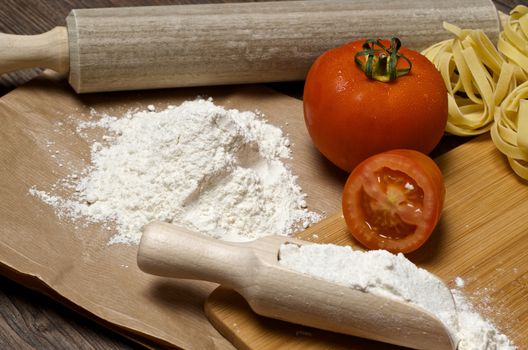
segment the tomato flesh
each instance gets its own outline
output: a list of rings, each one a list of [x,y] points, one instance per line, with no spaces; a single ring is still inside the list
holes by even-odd
[[[394,252],[411,252],[423,244],[430,236],[439,219],[443,204],[445,189],[440,171],[432,159],[419,152],[408,150],[396,150],[379,154],[369,158],[361,163],[349,176],[343,192],[343,213],[349,230],[358,241],[370,249],[384,249]]]
[[[416,219],[406,213],[410,212],[421,212],[423,203],[423,191],[412,178],[400,171],[396,171],[385,167],[374,173],[377,185],[367,187],[369,191],[382,191],[382,200],[378,199],[379,195],[374,194],[370,195],[365,187],[360,190],[361,196],[360,201],[365,223],[368,227],[379,235],[386,238],[393,239],[400,239],[408,236],[412,234],[416,231],[417,225],[412,222]]]

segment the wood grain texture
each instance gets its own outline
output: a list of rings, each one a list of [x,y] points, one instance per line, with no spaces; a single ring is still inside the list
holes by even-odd
[[[273,3],[245,3],[74,10],[67,18],[70,54],[70,83],[77,93],[106,91],[235,84],[303,80],[315,59],[326,50],[354,40],[368,37],[385,38],[397,35],[407,47],[420,51],[432,44],[450,38],[451,34],[442,27],[443,20],[472,29],[481,28],[493,41],[497,40],[500,27],[495,7],[489,0],[452,0],[436,1],[392,0],[374,4],[369,0],[321,0],[317,1],[281,1]]]
[[[72,9],[95,8],[142,6],[159,6],[168,5],[241,2],[246,0],[92,0],[88,1],[82,0],[48,0],[44,1],[36,0],[2,0],[2,5],[0,13],[0,32],[4,33],[22,35],[36,35],[48,31],[57,26],[66,26],[66,18]],[[40,69],[29,69],[0,76],[0,96],[5,94],[13,89],[34,78],[43,70]],[[256,2],[267,0],[247,0]]]
[[[408,255],[409,260],[437,275],[453,288],[455,277],[462,277],[466,285],[461,289],[478,311],[512,339],[520,349],[528,349],[528,304],[524,302],[528,297],[528,223],[525,219],[528,208],[528,183],[515,176],[506,161],[496,149],[488,135],[484,135],[445,154],[436,159],[444,175],[447,191],[445,205],[442,217],[431,239],[416,252]],[[276,331],[278,325],[253,313],[245,302],[235,292],[222,289],[212,293],[206,304],[206,312],[217,329],[235,344],[241,344],[241,348],[261,349],[294,348],[306,346],[316,349],[339,348],[344,341],[342,337],[302,328],[298,326],[285,326],[286,331]],[[296,236],[307,241],[348,245],[361,249],[349,233],[341,215],[337,214],[325,221],[322,227],[309,228]],[[351,337],[347,343],[348,349],[385,349],[385,344],[366,344]],[[310,334],[310,337],[298,337],[299,333]]]
[[[138,344],[124,338],[86,318],[79,317],[74,311],[61,305],[54,300],[35,291],[29,290],[4,277],[0,277],[0,348],[5,349],[64,349],[71,348],[74,343],[76,348],[91,349],[103,348],[111,350],[116,349],[138,349]]]
[[[271,6],[267,3],[246,3],[114,8],[108,9],[81,9],[72,11],[67,18],[69,45],[70,83],[78,93],[123,90],[302,80],[316,57],[328,49],[356,39],[368,37],[384,37],[398,36],[407,47],[420,51],[433,43],[449,38],[451,34],[443,29],[441,24],[444,20],[466,28],[480,28],[494,41],[498,38],[499,24],[497,13],[492,3],[486,0],[456,1],[424,1],[402,0],[383,2],[381,10],[369,1],[321,0],[317,1],[278,1]],[[38,42],[39,38],[26,38],[12,41],[12,48],[3,55],[10,64],[3,68],[12,70],[19,61],[21,68],[35,62],[46,68],[56,69],[57,64],[68,60],[67,50],[52,50],[61,45],[46,45],[40,42],[40,47],[48,48],[51,52],[22,58],[26,51],[31,55],[25,42]]]
[[[128,344],[114,345],[119,342],[125,343],[117,333],[104,332],[95,324],[86,320],[78,314],[69,312],[66,308],[52,301],[47,297],[5,280],[0,283],[0,302],[2,306],[0,328],[1,348],[8,349],[43,348],[46,341],[41,333],[33,331],[33,323],[23,315],[43,314],[50,322],[47,332],[55,338],[64,333],[64,341],[57,342],[48,349],[104,349],[114,347],[124,349],[136,348],[140,346]],[[136,6],[199,3],[217,3],[226,1],[202,0],[94,0],[87,1],[81,0],[45,0],[2,0],[0,15],[0,32],[32,35],[44,32],[56,26],[64,25],[67,14],[74,8],[88,8],[122,6]],[[40,68],[0,76],[0,97],[40,74]],[[302,97],[302,82],[270,84],[274,89],[296,97]],[[308,332],[293,325],[292,332],[299,338],[308,339],[303,348],[309,349],[311,345],[318,343],[311,337],[317,330]],[[495,5],[503,12],[509,12],[515,5],[526,4],[526,0],[494,0]],[[454,136],[441,141],[450,149],[465,141]],[[273,323],[274,331],[279,332],[292,327],[291,324]],[[349,338],[345,337],[338,348],[346,349]],[[440,147],[436,154],[445,152]],[[15,334],[10,336],[3,337],[3,334]],[[261,322],[266,325],[267,320]]]

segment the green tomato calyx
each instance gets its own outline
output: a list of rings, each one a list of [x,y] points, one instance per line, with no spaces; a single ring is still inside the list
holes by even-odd
[[[380,41],[379,39],[367,39],[363,45],[363,50],[356,53],[354,60],[356,64],[370,79],[374,79],[383,82],[389,82],[409,73],[412,67],[412,62],[402,54],[398,52],[401,46],[401,42],[397,37],[392,37],[390,43],[390,47],[386,48]],[[408,63],[408,67],[398,69],[397,67],[398,59],[403,59]]]

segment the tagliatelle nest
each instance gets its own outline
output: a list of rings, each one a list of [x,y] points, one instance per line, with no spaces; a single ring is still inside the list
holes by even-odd
[[[435,65],[442,75],[448,91],[448,121],[445,132],[461,136],[476,135],[491,131],[492,140],[500,151],[506,155],[514,171],[524,179],[528,179],[528,105],[528,33],[528,6],[519,5],[512,10],[501,34],[496,48],[485,34],[479,30],[462,29],[452,24],[444,23],[444,28],[453,33],[456,37],[433,45],[422,52]]]

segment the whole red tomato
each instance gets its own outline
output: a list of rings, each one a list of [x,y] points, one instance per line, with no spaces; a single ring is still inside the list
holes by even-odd
[[[391,58],[396,68],[404,74],[389,82],[379,81],[368,77],[355,61],[366,62],[368,57],[365,53],[365,40],[359,40],[325,52],[313,64],[307,76],[304,89],[304,112],[305,122],[312,140],[321,153],[337,166],[349,172],[363,160],[375,154],[393,149],[413,149],[426,154],[430,153],[440,140],[444,132],[447,120],[448,109],[446,88],[439,72],[427,58],[419,53],[400,46],[393,39],[392,43],[382,39],[379,43],[388,49],[373,53],[374,71],[382,75],[388,66],[378,57],[380,52]],[[371,49],[380,49],[375,45],[371,45]],[[405,73],[411,63],[410,71]],[[356,56],[362,50],[363,54]],[[377,70],[376,63],[380,64]]]

